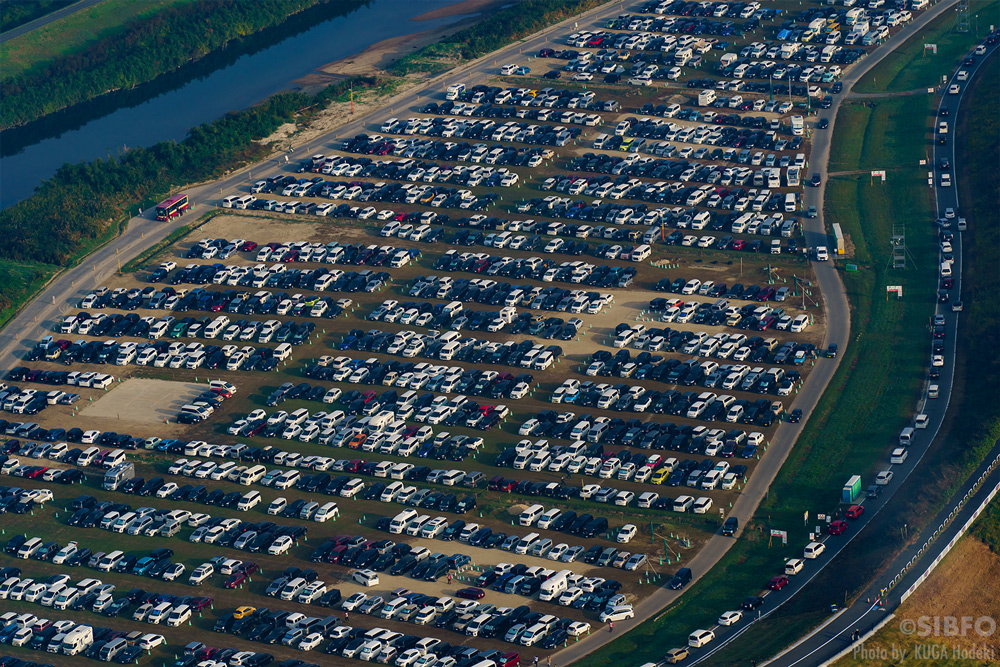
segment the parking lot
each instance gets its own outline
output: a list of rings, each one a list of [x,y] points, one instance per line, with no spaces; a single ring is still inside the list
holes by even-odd
[[[422,634],[448,642],[432,652],[449,664],[475,664],[469,643],[500,664],[527,663],[631,613],[631,605],[671,578],[721,524],[777,427],[798,417],[788,408],[822,350],[824,312],[801,233],[801,189],[808,178],[810,112],[864,49],[783,48],[807,16],[779,16],[740,3],[736,24],[758,21],[734,58],[725,58],[730,27],[713,27],[716,42],[645,39],[632,33],[690,34],[714,19],[646,20],[684,7],[654,6],[564,40],[576,53],[545,52],[479,86],[453,87],[360,135],[329,142],[312,159],[277,170],[218,202],[226,210],[137,272],[108,280],[52,326],[52,342],[33,341],[13,386],[40,392],[70,390],[70,373],[110,366],[124,382],[104,396],[82,388],[87,407],[9,390],[6,472],[19,476],[10,486],[53,489],[55,498],[33,509],[53,525],[51,538],[18,513],[11,528],[98,551],[118,548],[137,559],[154,547],[175,550],[135,575],[123,570],[119,590],[138,585],[179,596],[203,591],[215,601],[193,620],[193,635],[206,644],[296,658],[308,650],[404,665]],[[79,461],[91,445],[120,450],[131,465],[107,489],[98,460]],[[191,589],[187,577],[213,556],[245,558],[254,559],[207,577],[203,589]],[[139,595],[108,623],[116,629],[150,631]],[[115,533],[112,502],[155,507]],[[85,487],[61,487],[49,466],[87,471]],[[288,623],[287,612],[339,619],[320,633],[308,621]],[[460,615],[437,599],[482,590]],[[37,428],[18,424],[20,405],[35,401]],[[60,572],[47,558],[12,577]],[[365,609],[341,602],[360,592],[381,597]],[[171,653],[180,653],[188,637],[163,629]],[[306,579],[287,600],[274,585]],[[378,583],[365,587],[357,570],[375,569]],[[283,616],[236,609],[244,605],[286,611]],[[268,511],[280,497],[295,510]],[[96,622],[83,608],[66,616]],[[12,609],[38,609],[18,599]],[[65,448],[30,446],[48,440]]]

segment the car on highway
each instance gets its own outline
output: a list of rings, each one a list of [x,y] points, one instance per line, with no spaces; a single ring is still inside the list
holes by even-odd
[[[839,535],[844,533],[847,529],[848,525],[846,521],[842,520],[835,520],[829,524],[828,531],[829,535]]]
[[[719,625],[728,626],[733,625],[741,620],[743,615],[741,611],[736,610],[734,611],[728,611],[723,613],[719,618],[717,622]]]
[[[783,588],[789,583],[789,578],[785,575],[776,575],[769,581],[768,588],[773,591],[779,591]]]
[[[854,520],[859,518],[864,512],[864,508],[863,505],[853,504],[846,510],[845,515],[848,519]]]

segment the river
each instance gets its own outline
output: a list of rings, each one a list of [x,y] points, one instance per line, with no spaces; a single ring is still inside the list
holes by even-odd
[[[6,207],[30,196],[36,186],[54,174],[61,165],[116,155],[126,147],[147,146],[163,140],[182,140],[191,127],[215,120],[227,112],[246,108],[277,92],[288,89],[291,83],[328,63],[358,53],[383,40],[432,29],[467,18],[459,15],[420,21],[410,20],[429,11],[456,4],[461,0],[372,0],[348,13],[326,10],[326,17],[315,12],[296,18],[243,44],[211,56],[131,90],[111,94],[23,127],[0,134],[0,207]]]

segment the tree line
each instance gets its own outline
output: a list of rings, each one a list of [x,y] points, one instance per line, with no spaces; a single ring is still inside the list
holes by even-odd
[[[101,39],[80,52],[61,56],[47,66],[0,80],[0,96],[5,101],[0,107],[0,130],[28,123],[50,113],[94,98],[112,91],[132,88],[201,58],[231,43],[248,37],[266,28],[280,24],[292,15],[314,6],[331,4],[336,0],[284,0],[280,2],[246,2],[238,0],[196,0],[192,2],[169,6],[152,16],[129,21],[120,32]],[[337,4],[338,11],[362,4],[361,0],[348,0]]]
[[[37,189],[33,196],[0,212],[0,234],[5,240],[0,246],[0,259],[31,261],[64,265],[85,241],[95,239],[138,202],[159,199],[183,184],[211,180],[227,170],[262,158],[270,150],[258,142],[283,124],[295,120],[304,120],[324,107],[328,101],[344,95],[352,86],[355,90],[377,86],[379,82],[375,77],[354,77],[328,87],[313,96],[297,92],[274,95],[259,105],[193,128],[182,142],[164,141],[149,147],[131,149],[119,157],[63,166]]]
[[[522,0],[480,22],[426,47],[417,53],[428,57],[457,56],[465,60],[475,59],[570,17],[579,14],[606,3],[608,0]]]

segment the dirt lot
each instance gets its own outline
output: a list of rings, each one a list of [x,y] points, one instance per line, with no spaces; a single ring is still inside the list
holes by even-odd
[[[206,384],[188,383],[150,379],[129,379],[117,385],[95,402],[86,406],[80,413],[84,418],[113,420],[120,421],[125,428],[134,428],[139,425],[164,424],[174,419],[182,406],[186,404],[206,390]]]

